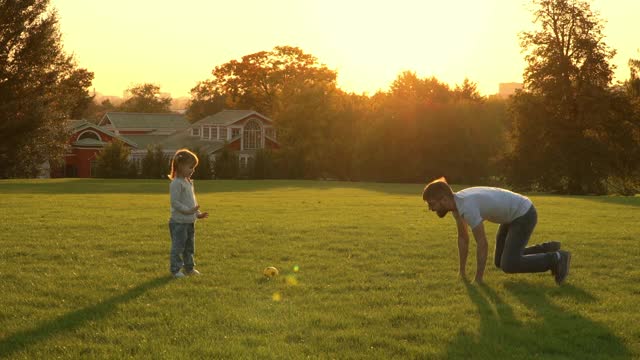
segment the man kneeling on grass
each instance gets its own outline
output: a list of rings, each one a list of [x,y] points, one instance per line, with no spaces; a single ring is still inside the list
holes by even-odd
[[[464,279],[469,240],[467,225],[471,228],[477,244],[477,269],[475,281],[482,282],[487,256],[488,246],[483,221],[486,220],[500,225],[496,236],[495,257],[495,265],[506,273],[533,273],[550,271],[558,284],[562,284],[568,275],[571,256],[570,252],[560,250],[560,242],[549,242],[529,247],[526,246],[537,222],[537,212],[530,199],[524,196],[504,189],[488,187],[472,187],[454,193],[444,177],[430,182],[423,191],[423,198],[430,210],[436,212],[442,219],[450,210],[457,223],[460,274]]]

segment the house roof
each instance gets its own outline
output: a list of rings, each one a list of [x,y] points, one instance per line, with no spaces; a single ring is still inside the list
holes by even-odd
[[[91,129],[102,133],[114,138],[118,139],[123,142],[131,146],[136,147],[136,144],[124,137],[116,134],[104,128],[93,123],[89,122],[85,120],[69,120],[67,124],[71,130],[72,133],[77,133],[87,129]],[[97,143],[91,143],[83,141],[91,139],[82,139],[75,142],[71,145],[80,146],[104,146],[106,143],[96,140],[92,140]]]
[[[199,137],[190,136],[189,128],[185,130],[179,131],[169,136],[162,142],[159,144],[166,150],[176,150],[184,147],[188,147],[194,149],[199,148],[210,153],[214,152],[224,147],[225,142],[222,140],[203,140]],[[235,138],[229,141],[235,141]]]
[[[216,141],[208,140],[203,140],[198,137],[191,136],[190,129],[206,125],[220,125],[227,126],[254,116],[271,123],[271,119],[261,114],[251,110],[223,110],[213,115],[208,116],[193,124],[189,124],[185,116],[180,114],[107,112],[98,125],[84,120],[69,120],[68,125],[74,133],[90,128],[120,140],[138,149],[144,149],[150,145],[159,145],[166,150],[176,150],[183,147],[199,148],[210,153],[217,151],[224,147],[225,141],[221,140]],[[145,134],[116,134],[103,126],[109,121],[116,130],[135,129],[141,129],[150,130]],[[72,144],[79,146],[104,146],[104,143],[89,139],[83,139]],[[155,130],[164,130],[164,135],[152,135]],[[236,141],[239,137],[229,139],[229,143]],[[176,130],[172,134],[166,130]]]
[[[107,112],[100,121],[99,125],[103,126],[109,121],[115,129],[124,129],[180,129],[187,128],[190,124],[184,115],[173,113],[142,113],[120,112]]]
[[[269,122],[273,122],[271,119],[259,113],[252,110],[224,110],[214,114],[206,117],[194,123],[191,127],[196,127],[202,125],[229,125],[254,115],[263,119]]]
[[[86,138],[78,140],[71,144],[74,146],[87,147],[102,147],[106,145],[107,145],[107,143],[96,139]]]
[[[161,143],[168,138],[169,135],[133,135],[125,134],[120,136],[129,140],[137,144],[137,149],[145,149],[147,146],[152,145],[160,144]]]

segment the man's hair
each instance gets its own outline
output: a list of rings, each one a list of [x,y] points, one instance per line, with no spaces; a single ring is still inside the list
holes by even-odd
[[[423,193],[423,201],[439,199],[443,197],[449,197],[453,196],[453,191],[449,185],[444,177],[439,178],[434,180],[425,186]]]
[[[171,161],[170,170],[170,174],[168,174],[168,178],[172,180],[175,178],[177,171],[179,166],[185,163],[192,164],[195,166],[193,167],[198,166],[199,160],[196,154],[189,150],[185,148],[176,151]]]

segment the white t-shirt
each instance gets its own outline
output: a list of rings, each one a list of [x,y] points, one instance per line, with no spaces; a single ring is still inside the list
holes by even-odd
[[[526,214],[532,205],[530,199],[522,195],[504,189],[489,187],[471,187],[454,193],[454,198],[459,214],[472,229],[480,224],[484,220],[500,224],[508,224],[517,218]]]

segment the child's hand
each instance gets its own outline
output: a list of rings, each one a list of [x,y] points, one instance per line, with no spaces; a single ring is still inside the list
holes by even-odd
[[[207,218],[209,217],[209,213],[208,212],[204,212],[202,213],[198,213],[197,216],[198,219],[202,219]]]
[[[193,213],[197,213],[200,207],[200,205],[196,205],[195,207],[191,209],[192,214]]]

